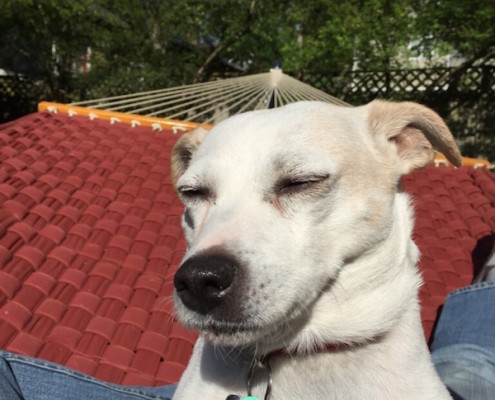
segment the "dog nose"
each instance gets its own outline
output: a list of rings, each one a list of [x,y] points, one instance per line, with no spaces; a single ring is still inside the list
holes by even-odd
[[[210,256],[200,256],[194,257],[186,261],[178,270],[174,278],[174,285],[177,293],[184,304],[190,309],[196,311],[201,314],[207,314],[222,303],[223,299],[227,295],[236,275],[238,267],[236,262],[223,256]]]

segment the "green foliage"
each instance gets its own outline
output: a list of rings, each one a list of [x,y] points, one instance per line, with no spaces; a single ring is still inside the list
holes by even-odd
[[[362,68],[387,68],[394,64],[394,57],[397,53],[397,49],[406,45],[411,39],[414,21],[408,16],[413,12],[409,1],[372,0],[368,1],[352,0],[341,2],[328,0],[306,2],[292,1],[290,19],[293,24],[298,24],[299,48],[294,47],[296,32],[283,48],[284,59],[289,61],[284,65],[290,70],[303,72],[307,71],[316,72],[349,70],[355,62]]]
[[[418,30],[423,40],[431,48],[439,48],[443,46],[456,50],[465,57],[473,62],[494,52],[495,40],[495,8],[493,0],[445,0],[441,1],[435,0],[425,0],[422,5],[423,12],[418,16]]]
[[[92,32],[94,28],[95,17],[94,13],[88,12],[89,0],[74,1],[37,0],[4,0],[0,5],[0,53],[3,59],[2,67],[15,71],[44,78],[54,91],[56,79],[59,86],[69,79],[66,65],[80,53],[91,39]]]
[[[84,79],[85,83],[95,83],[106,75],[111,82],[117,78],[136,88],[164,81],[168,86],[205,80],[237,70],[242,73],[265,72],[278,60],[286,71],[302,77],[315,73],[344,72],[355,66],[364,69],[388,69],[404,62],[398,55],[415,39],[424,54],[444,52],[453,49],[470,58],[484,57],[494,46],[495,8],[490,0],[350,0],[338,2],[334,0],[112,0],[5,0],[0,3],[0,55],[3,62],[0,67],[45,77],[55,95],[71,92],[71,63],[89,46],[92,50],[92,71]]]

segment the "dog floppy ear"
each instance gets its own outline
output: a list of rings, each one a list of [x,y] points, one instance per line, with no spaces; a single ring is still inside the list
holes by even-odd
[[[176,185],[179,178],[186,170],[194,153],[202,141],[208,131],[200,126],[188,132],[187,132],[180,137],[172,149],[171,158],[171,176],[174,189]]]
[[[369,112],[368,117],[372,134],[384,136],[388,141],[394,143],[400,160],[400,173],[405,174],[428,165],[434,158],[433,147],[443,153],[453,165],[458,166],[462,165],[462,158],[458,147],[449,129],[441,117],[431,109],[416,103],[408,102],[391,102],[376,100],[369,104]]]

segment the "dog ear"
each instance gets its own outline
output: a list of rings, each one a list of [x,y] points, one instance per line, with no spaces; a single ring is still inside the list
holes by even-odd
[[[186,170],[194,153],[202,141],[208,131],[200,126],[192,130],[183,134],[178,140],[172,149],[171,158],[171,176],[174,189],[176,185],[179,178]]]
[[[383,136],[390,142],[394,143],[400,160],[400,173],[405,174],[428,165],[434,158],[433,147],[443,153],[453,165],[458,166],[462,165],[462,157],[458,147],[449,129],[441,117],[431,109],[413,102],[390,102],[377,100],[370,103],[368,117],[372,133]]]

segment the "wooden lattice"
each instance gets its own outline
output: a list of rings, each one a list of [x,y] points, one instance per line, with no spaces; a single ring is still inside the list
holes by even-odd
[[[409,98],[419,99],[434,94],[447,94],[451,96],[468,96],[473,98],[486,94],[495,98],[495,66],[489,65],[482,65],[464,69],[448,68],[409,69],[382,71],[352,71],[342,76],[322,75],[313,75],[305,78],[305,82],[350,102],[355,99],[359,102],[366,101],[376,97],[384,97],[400,99]]]
[[[42,90],[40,85],[29,79],[13,76],[2,76],[0,79],[0,122],[11,120],[22,116],[36,110],[37,104],[42,95]]]

